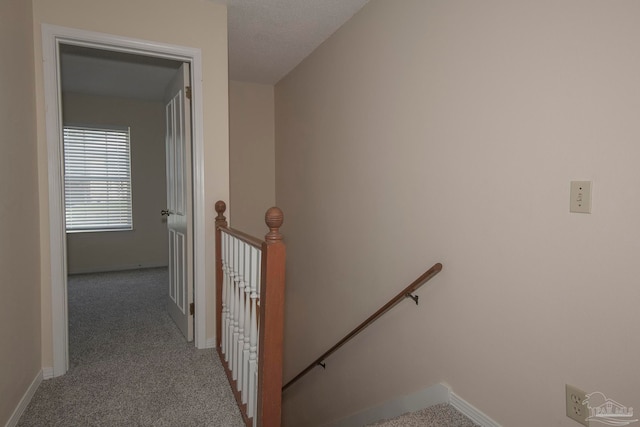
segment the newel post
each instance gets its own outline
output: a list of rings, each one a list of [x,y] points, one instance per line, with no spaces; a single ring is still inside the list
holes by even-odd
[[[283,222],[283,213],[278,207],[272,207],[265,213],[265,221],[269,229],[262,247],[262,279],[260,317],[260,339],[258,401],[258,416],[259,426],[266,427],[281,427],[281,406],[283,361],[285,266],[286,250],[279,230]]]
[[[220,227],[227,228],[227,222],[224,214],[226,210],[226,205],[224,201],[218,200],[215,205],[215,209],[217,213],[215,220],[215,224],[216,228],[215,235],[216,261],[215,266],[216,276],[216,337],[217,347],[221,348],[222,330],[222,296],[223,278],[222,257],[221,232]]]

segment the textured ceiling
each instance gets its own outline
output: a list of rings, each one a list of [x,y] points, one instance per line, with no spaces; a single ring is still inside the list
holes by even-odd
[[[175,61],[153,57],[90,48],[71,45],[62,45],[60,58],[61,68],[61,83],[63,93],[70,92],[94,95],[138,99],[152,101],[162,101],[164,96],[164,89],[182,63]]]
[[[230,79],[258,83],[275,84],[332,34],[366,4],[369,0],[213,0],[217,3],[227,4],[228,10],[229,54],[229,69]]]
[[[231,80],[268,84],[275,84],[366,4],[369,0],[210,0],[227,5],[228,10],[229,76]],[[157,101],[162,99],[165,87],[179,65],[174,61],[72,46],[65,46],[61,49],[62,91],[108,96],[124,97]]]

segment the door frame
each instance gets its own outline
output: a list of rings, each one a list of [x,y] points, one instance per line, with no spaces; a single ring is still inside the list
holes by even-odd
[[[42,29],[46,134],[48,166],[51,296],[53,355],[53,376],[63,375],[68,369],[67,261],[64,204],[62,122],[59,56],[59,44],[69,44],[177,60],[190,63],[191,67],[192,105],[192,153],[193,205],[193,266],[195,316],[194,321],[194,337],[196,349],[209,347],[206,339],[205,266],[205,235],[204,158],[202,86],[202,54],[199,48],[188,47],[46,24],[42,24]]]

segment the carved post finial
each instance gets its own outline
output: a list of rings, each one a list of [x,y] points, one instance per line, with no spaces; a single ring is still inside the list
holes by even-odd
[[[272,207],[267,210],[265,217],[265,222],[268,227],[270,231],[266,234],[265,239],[268,242],[274,242],[282,240],[283,237],[279,230],[283,223],[283,213],[281,209],[277,207]]]
[[[225,224],[226,226],[226,218],[224,214],[226,210],[226,204],[224,201],[220,200],[218,201],[217,201],[215,205],[215,209],[218,215],[215,219],[216,224]]]

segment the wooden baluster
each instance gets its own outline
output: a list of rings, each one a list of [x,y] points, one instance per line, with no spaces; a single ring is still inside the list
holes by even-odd
[[[229,309],[227,325],[227,352],[225,355],[225,359],[228,363],[229,370],[232,366],[233,346],[234,318],[236,308],[235,304],[236,274],[237,259],[236,254],[237,239],[231,235],[230,240],[230,259],[231,265],[229,289],[229,293],[228,297],[229,301]]]
[[[255,300],[254,325],[256,337],[254,351],[255,355],[254,370],[252,374],[252,378],[254,386],[252,397],[253,399],[253,410],[254,412],[253,427],[258,427],[258,384],[259,372],[258,365],[259,367],[258,359],[260,352],[260,294],[261,284],[263,279],[262,272],[262,260],[265,255],[260,248],[260,250],[258,250],[260,258],[257,264],[257,273],[256,288],[257,296]]]
[[[247,262],[245,255],[245,247],[248,246],[245,242],[240,242],[239,251],[239,264],[238,269],[239,273],[238,280],[238,310],[237,314],[238,324],[238,334],[236,343],[236,347],[234,350],[235,357],[234,361],[235,365],[234,375],[234,379],[237,379],[237,388],[240,392],[242,388],[242,351],[244,347],[244,323],[245,317],[244,313],[245,309],[245,290],[246,284],[245,265]]]
[[[223,303],[225,307],[225,315],[223,321],[223,333],[224,341],[223,345],[225,358],[226,361],[229,349],[228,345],[229,341],[229,319],[231,307],[230,306],[230,294],[232,279],[232,257],[231,255],[232,239],[229,234],[225,233],[224,236],[226,242],[225,249],[226,266],[224,288],[224,296]]]
[[[279,427],[281,423],[282,356],[283,348],[285,266],[286,253],[282,235],[279,230],[283,222],[283,213],[278,207],[272,207],[265,213],[265,221],[270,230],[265,237],[265,241],[262,246],[262,281],[260,297],[260,306],[258,374],[258,424],[263,427]]]
[[[229,328],[231,292],[233,280],[232,271],[232,237],[226,232],[224,236],[225,240],[225,247],[226,269],[225,274],[223,303],[225,308],[225,315],[223,321],[224,350],[225,360],[229,351]]]
[[[233,242],[233,257],[234,261],[233,266],[233,276],[231,298],[231,305],[233,308],[230,319],[230,325],[229,362],[229,367],[233,374],[234,365],[233,361],[235,356],[234,349],[235,351],[235,341],[238,336],[234,336],[235,330],[237,323],[237,311],[238,307],[237,300],[238,272],[238,247],[239,243],[238,239],[234,237]]]
[[[249,361],[248,392],[247,415],[253,418],[256,411],[257,385],[257,372],[258,332],[257,301],[259,296],[258,291],[258,284],[261,279],[260,274],[261,252],[258,248],[252,248],[251,278],[250,287],[250,302],[251,300],[250,316]]]
[[[241,374],[238,381],[241,387],[241,399],[243,403],[247,404],[248,372],[248,365],[250,342],[250,303],[251,283],[252,279],[251,274],[251,266],[252,262],[251,251],[252,247],[246,243],[245,248],[245,267],[244,274],[246,283],[243,296],[244,304],[244,309],[243,314],[244,318],[243,341],[243,345],[241,349]]]
[[[233,298],[232,299],[235,276],[233,268],[234,258],[233,253],[234,237],[227,235],[228,272],[227,275],[226,292],[225,303],[227,307],[226,313],[225,326],[225,335],[226,339],[225,346],[225,360],[227,360],[231,350],[230,344],[231,342],[232,324],[233,308],[232,304]]]
[[[220,250],[222,253],[221,265],[222,263],[222,291],[216,290],[217,296],[221,293],[221,303],[216,305],[221,305],[219,320],[216,326],[218,335],[218,346],[224,354],[226,351],[226,327],[228,308],[227,298],[228,290],[228,279],[229,275],[228,266],[228,256],[227,252],[228,240],[228,236],[225,231],[221,237],[221,245]]]
[[[243,250],[244,242],[238,239],[237,254],[238,261],[237,268],[237,277],[235,298],[236,298],[235,302],[236,308],[234,319],[234,337],[233,360],[233,379],[237,381],[238,377],[237,375],[239,367],[238,365],[240,333],[240,324],[243,317],[241,311],[242,296],[244,284],[243,271],[243,258],[244,252]]]
[[[221,227],[227,227],[227,222],[224,214],[226,210],[226,206],[225,202],[220,200],[216,202],[215,207],[217,214],[215,221],[216,230],[215,235],[216,261],[216,338],[217,346],[220,348],[223,342],[222,335],[222,322],[224,309],[223,304],[224,299],[223,295],[225,276],[224,278],[225,262],[223,255],[224,251],[222,237],[222,232]]]

